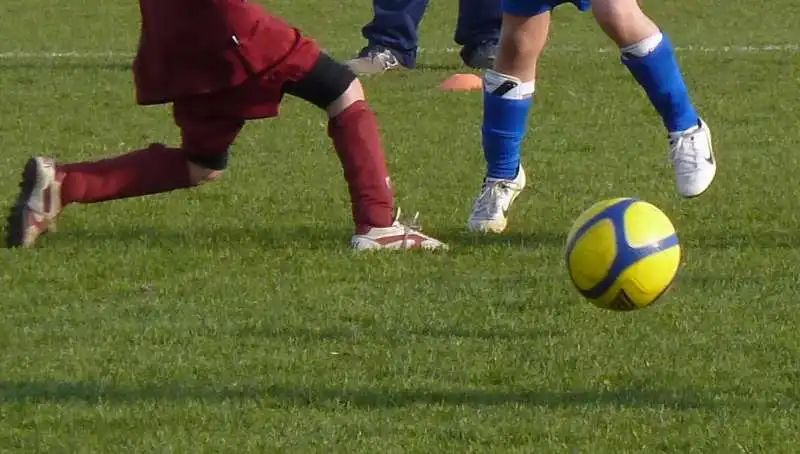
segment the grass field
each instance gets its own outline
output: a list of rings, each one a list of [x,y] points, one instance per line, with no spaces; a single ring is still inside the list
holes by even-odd
[[[400,204],[407,211],[421,211],[424,228],[452,244],[446,254],[355,255],[348,250],[350,227],[346,190],[319,111],[289,99],[279,120],[249,124],[236,145],[230,171],[223,182],[186,192],[66,210],[59,231],[32,251],[0,251],[0,452],[88,453],[92,452],[483,453],[800,453],[800,312],[796,308],[800,278],[798,83],[800,79],[800,7],[791,0],[773,0],[757,6],[743,0],[645,1],[645,6],[673,38],[698,107],[713,129],[720,170],[712,190],[699,200],[683,201],[674,193],[664,134],[654,113],[591,20],[568,7],[558,11],[552,43],[543,62],[525,158],[532,184],[516,204],[507,236],[477,240],[463,231],[484,168],[479,143],[480,95],[439,93],[435,85],[461,67],[451,39],[456,2],[434,2],[423,25],[421,69],[366,79],[365,84],[382,124]],[[21,166],[31,154],[49,154],[63,161],[99,157],[158,140],[176,141],[177,134],[166,107],[142,108],[134,105],[129,60],[139,34],[136,2],[89,0],[4,0],[0,33],[0,198],[12,203]],[[618,196],[639,196],[663,208],[674,219],[687,255],[677,288],[658,307],[622,315],[593,308],[572,289],[562,263],[563,239],[574,217],[596,200]],[[337,56],[346,58],[362,46],[359,29],[371,16],[366,0],[265,2],[314,36]]]

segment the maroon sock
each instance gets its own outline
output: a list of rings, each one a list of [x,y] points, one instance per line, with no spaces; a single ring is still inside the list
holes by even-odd
[[[345,178],[348,184],[352,205],[352,211],[357,233],[362,233],[370,227],[387,227],[392,224],[394,215],[394,194],[390,181],[376,117],[365,101],[357,101],[329,122],[328,134],[332,139],[343,168]]]
[[[116,157],[99,161],[59,165],[58,172],[63,175],[61,189],[62,205],[73,203],[94,203],[111,200],[160,193],[191,186],[187,161],[183,153],[179,150],[166,147],[160,144],[153,144],[146,148]]]

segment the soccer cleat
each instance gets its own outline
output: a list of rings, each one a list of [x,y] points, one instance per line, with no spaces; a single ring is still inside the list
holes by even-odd
[[[55,161],[51,159],[39,157],[35,157],[28,160],[24,168],[20,185],[20,194],[7,219],[6,234],[6,247],[11,248],[32,246],[40,235],[48,231],[55,232],[55,220],[61,210],[61,198],[60,194],[61,182],[57,179]]]
[[[391,226],[387,227],[371,227],[365,233],[353,235],[351,243],[353,249],[359,251],[385,249],[408,249],[445,250],[448,248],[446,244],[436,239],[422,233],[419,226],[415,225],[418,216],[415,216],[413,221],[409,224],[404,224],[399,221],[400,212],[399,208],[395,220]]]
[[[346,62],[352,71],[359,75],[370,74],[377,74],[402,67],[398,59],[392,51],[388,49],[374,48],[365,48],[360,52],[359,56]]]
[[[679,194],[686,198],[696,197],[704,193],[710,186],[715,176],[717,167],[712,145],[710,130],[701,119],[696,127],[682,133],[670,134],[669,141],[671,151],[670,159],[675,172],[676,184]]]
[[[481,189],[480,193],[474,202],[471,214],[468,221],[468,230],[484,233],[500,233],[504,231],[507,225],[507,217],[509,209],[512,204],[526,185],[526,175],[521,165],[516,176],[513,180],[486,178]]]
[[[471,46],[464,46],[460,52],[460,56],[465,65],[474,69],[485,70],[494,68],[494,63],[499,48],[497,40],[487,40]]]

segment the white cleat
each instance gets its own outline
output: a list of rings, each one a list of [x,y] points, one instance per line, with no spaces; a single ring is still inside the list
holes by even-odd
[[[710,130],[701,119],[698,126],[682,133],[671,134],[669,138],[670,148],[670,159],[675,172],[676,184],[679,194],[686,198],[696,197],[704,193],[710,186],[715,176],[717,167],[712,145]]]
[[[55,221],[61,210],[61,198],[60,194],[61,182],[57,175],[55,161],[49,158],[33,157],[28,160],[22,173],[22,178],[19,195],[7,218],[6,231],[6,247],[11,248],[22,247],[27,248],[33,246],[38,238],[46,232],[55,232]]]
[[[353,235],[351,242],[352,248],[357,251],[388,249],[414,249],[437,250],[445,250],[448,248],[446,244],[421,232],[420,228],[416,225],[417,215],[410,224],[404,224],[399,221],[400,212],[399,208],[395,220],[391,226],[387,227],[373,227],[364,233]]]
[[[520,165],[517,176],[512,180],[486,178],[479,194],[474,202],[471,214],[468,221],[468,227],[470,231],[485,233],[500,233],[504,231],[507,225],[507,215],[512,204],[526,185],[526,174]]]

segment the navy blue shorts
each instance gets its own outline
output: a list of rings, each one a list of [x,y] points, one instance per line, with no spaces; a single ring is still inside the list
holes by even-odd
[[[502,4],[503,12],[510,15],[524,17],[532,17],[550,11],[561,4],[570,3],[574,4],[580,11],[588,11],[590,8],[590,0],[502,0]]]

